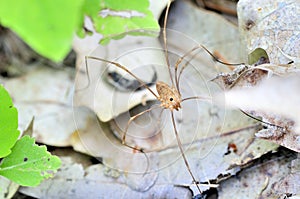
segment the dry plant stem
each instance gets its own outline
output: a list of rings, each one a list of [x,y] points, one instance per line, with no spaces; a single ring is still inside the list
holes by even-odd
[[[263,121],[261,119],[257,118],[254,116],[250,114],[249,114],[241,109],[239,109],[242,113],[251,118],[262,123],[266,125],[275,127],[281,129],[283,131],[287,130],[283,127],[278,125]]]
[[[251,70],[254,70],[254,68],[250,68],[252,69],[248,69],[242,72],[230,86],[229,84],[229,89],[231,89],[240,81],[244,74],[245,74]]]
[[[250,140],[246,142],[246,144],[243,148],[242,150],[238,150],[236,154],[240,156],[241,155],[248,149],[255,140],[256,138],[253,136]]]
[[[137,80],[141,85],[142,86],[149,90],[157,99],[158,97],[153,90],[146,85],[145,82],[135,75],[124,66],[116,62],[110,61],[96,57],[90,56],[86,56],[86,60],[87,58],[96,60],[112,64],[128,73],[129,74]]]
[[[202,194],[202,192],[198,184],[198,182],[195,178],[192,172],[186,157],[184,153],[181,141],[180,141],[176,125],[174,117],[174,114],[172,110],[171,112],[171,116],[174,129],[175,135],[177,140],[178,146],[182,155],[184,162],[193,180],[193,181],[195,184],[200,194],[201,192]]]

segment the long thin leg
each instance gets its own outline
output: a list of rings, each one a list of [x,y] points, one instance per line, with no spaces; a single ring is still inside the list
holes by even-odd
[[[194,51],[200,48],[203,48],[215,61],[228,66],[232,66],[245,65],[244,63],[227,63],[220,60],[216,57],[204,46],[200,44],[201,45],[196,46],[193,48],[180,58],[178,60],[176,63],[175,70],[177,71],[178,65],[182,62],[183,58],[187,56]],[[181,74],[182,76],[183,71],[187,66],[196,54],[194,55],[193,55],[191,59],[186,62],[185,65],[183,65],[179,73],[179,75],[176,74],[178,73],[176,72],[175,73],[176,80],[175,78],[177,89],[179,92],[180,93],[179,85]]]
[[[171,68],[169,59],[168,54],[167,41],[166,32],[167,20],[170,6],[172,2],[172,0],[169,0],[167,6],[164,19],[163,29],[163,33],[164,49],[165,57],[168,68],[170,78],[172,86],[174,86],[174,82],[173,77],[171,72]]]
[[[142,150],[140,150],[135,147],[134,147],[127,145],[125,141],[126,141],[126,136],[129,126],[131,123],[132,122],[139,117],[144,114],[160,107],[162,106],[157,105],[159,106],[152,106],[152,107],[141,112],[131,117],[130,118],[127,124],[123,133],[122,140],[122,144],[123,144],[133,149],[141,151]]]
[[[202,47],[203,46],[197,45],[199,46],[196,46],[190,50],[178,59],[175,65],[175,81],[177,90],[179,91],[179,82],[180,74],[181,74],[183,70],[189,62],[189,61],[183,66],[180,72],[179,77],[177,73],[178,71],[179,66],[185,57],[192,53],[194,51]]]
[[[148,86],[147,85],[145,82],[135,75],[124,66],[116,62],[111,61],[96,57],[90,56],[86,56],[85,59],[86,65],[87,63],[87,59],[92,59],[108,63],[112,64],[128,73],[129,74],[137,80],[141,85],[142,86],[149,90],[158,100],[158,97],[152,89]]]
[[[182,144],[180,140],[176,126],[175,120],[174,118],[174,114],[172,110],[171,112],[172,121],[173,125],[175,134],[177,140],[178,146],[180,150],[185,164],[193,180],[193,181],[195,184],[200,194],[202,193],[198,184],[198,182],[194,176],[192,172],[186,157],[183,150]]]
[[[245,63],[227,63],[222,61],[213,55],[214,54],[210,52],[205,46],[201,45],[202,48],[212,57],[215,61],[220,63],[226,65],[234,66],[245,65]]]
[[[149,158],[146,154],[143,149],[132,146],[130,146],[130,145],[126,143],[126,134],[128,130],[130,123],[145,113],[150,112],[150,111],[160,107],[161,106],[154,106],[150,108],[135,115],[131,117],[127,124],[124,132],[122,138],[122,144],[127,147],[132,148],[130,149],[136,150],[144,154],[145,157],[147,161],[147,166],[145,171],[144,174],[146,174],[149,169],[150,162]]]
[[[177,81],[176,80],[177,84],[177,89],[180,94],[180,81],[181,75],[182,75],[184,70],[188,65],[193,58],[194,60],[194,57],[198,54],[193,54],[195,55],[191,55],[193,56],[187,61],[186,62],[181,68],[178,76],[176,79]]]
[[[88,67],[87,60],[87,56],[85,56],[85,67],[87,75],[88,83],[88,84],[82,88],[81,88],[77,90],[74,91],[77,92],[84,90],[89,87],[90,83],[90,79]],[[79,72],[83,72],[80,70],[79,68]]]
[[[192,99],[196,100],[200,100],[209,101],[211,102],[212,98],[210,97],[195,96],[194,96],[190,97],[188,97],[181,100],[181,102],[189,100],[194,100]]]

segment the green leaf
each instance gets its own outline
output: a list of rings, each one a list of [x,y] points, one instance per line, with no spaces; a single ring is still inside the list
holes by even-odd
[[[52,156],[49,152],[47,152],[46,146],[39,146],[35,144],[34,138],[30,138],[29,136],[25,136],[18,140],[15,145],[12,149],[12,153],[8,156],[2,160],[0,167],[0,174],[9,179],[21,185],[26,186],[35,186],[39,185],[42,180],[53,176],[57,169],[60,167],[61,163],[60,159],[56,156]]]
[[[83,11],[82,13],[87,15],[90,16],[96,16],[98,13],[100,9],[100,5],[102,1],[103,2],[102,0],[85,0],[83,6]]]
[[[256,63],[260,63],[258,62],[262,59],[267,60],[269,60],[268,54],[267,53],[264,49],[260,48],[256,48],[255,50],[251,52],[248,56],[248,64],[252,65]]]
[[[82,8],[83,0],[8,0],[0,0],[0,23],[4,26],[11,28],[15,32],[36,51],[42,55],[55,61],[59,61],[63,59],[71,49],[71,45],[74,34],[80,23],[82,12]]]
[[[86,6],[85,13],[93,20],[94,24],[95,30],[103,35],[103,37],[100,41],[101,44],[107,44],[110,39],[120,39],[127,35],[136,35],[157,36],[159,32],[159,26],[157,20],[153,16],[153,15],[149,9],[148,10],[149,4],[148,0],[106,0],[104,1],[94,0],[89,2],[95,4],[95,7],[91,6]],[[96,10],[99,6],[100,12]]]
[[[87,35],[91,35],[92,34],[91,30],[87,30],[84,25],[85,15],[90,16],[96,16],[100,9],[100,1],[103,1],[101,0],[84,0],[84,3],[82,7],[81,16],[81,20],[76,33],[78,34],[76,35],[82,38],[83,38]]]
[[[17,129],[18,127],[18,114],[17,110],[13,105],[12,100],[9,95],[8,93],[2,85],[0,85],[0,142],[1,140],[0,149],[0,158],[4,157],[11,153],[11,148],[13,147],[17,140],[20,133]]]

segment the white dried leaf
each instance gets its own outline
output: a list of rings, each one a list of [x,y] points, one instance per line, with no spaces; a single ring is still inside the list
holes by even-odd
[[[85,108],[76,108],[72,106],[72,94],[73,88],[74,70],[58,70],[40,65],[31,68],[30,72],[26,73],[19,77],[6,79],[3,82],[13,99],[15,105],[18,109],[19,123],[19,128],[21,132],[25,130],[32,119],[34,117],[33,135],[38,142],[55,146],[68,146],[73,145],[73,134],[76,134],[76,130],[85,128],[90,117],[90,112]],[[79,115],[77,123],[74,123],[73,114]]]
[[[289,140],[288,143],[284,143],[281,139],[281,144],[296,151],[300,151],[300,122],[299,118],[300,110],[300,94],[300,75],[291,75],[284,77],[273,77],[264,81],[257,86],[249,88],[238,88],[230,90],[225,92],[226,103],[228,106],[240,108],[244,110],[251,110],[257,113],[264,113],[267,115],[278,115],[291,120],[294,121],[294,127],[290,126],[287,130],[286,134],[290,134],[290,137],[285,138]],[[288,123],[289,125],[293,125],[293,123]]]
[[[242,40],[245,42],[247,54],[260,47],[266,51],[270,59],[270,63],[281,64],[286,64],[292,60],[285,55],[292,57],[299,57],[300,51],[300,37],[299,20],[297,20],[300,15],[300,0],[289,0],[285,1],[279,0],[266,0],[262,1],[258,0],[240,0],[237,7],[239,22],[239,28],[242,36]]]
[[[168,34],[167,39],[171,41],[172,50],[182,49],[186,52],[192,48],[193,48],[196,43],[201,44],[208,48],[211,52],[215,52],[225,59],[229,63],[240,63],[245,60],[246,54],[241,53],[241,43],[238,38],[240,37],[237,26],[227,20],[223,17],[213,12],[208,11],[195,6],[192,2],[176,1],[173,4],[175,5],[169,15],[168,20],[167,29],[178,31],[178,34]],[[212,61],[212,57],[202,50],[198,55],[194,57],[194,59],[198,65],[200,61],[201,64],[206,66],[206,70],[210,71],[215,70],[228,71],[228,67]],[[178,39],[184,37],[188,38],[194,42],[192,43],[186,39],[182,42]],[[206,71],[201,71],[205,73]]]
[[[107,167],[100,164],[89,166],[83,169],[83,165],[69,158],[61,157],[63,163],[61,168],[53,179],[42,182],[40,186],[32,188],[33,187],[24,187],[20,189],[20,192],[33,197],[42,198],[55,198],[59,197],[70,198],[147,198],[151,197],[158,198],[176,198],[178,195],[181,198],[191,198],[191,194],[190,190],[180,187],[173,187],[171,183],[153,185],[152,190],[141,192],[135,191],[127,186],[123,179],[126,174],[123,174],[117,177],[112,178],[111,176],[107,176]]]
[[[233,89],[225,92],[226,104],[230,106],[235,106],[247,110],[255,110],[259,111],[272,113],[281,115],[287,117],[296,121],[296,124],[300,125],[300,121],[298,116],[300,113],[300,94],[300,78],[299,74],[294,76],[282,77],[273,77],[265,81],[259,85],[255,87],[249,88]],[[296,130],[300,133],[299,129]]]
[[[5,199],[9,199],[13,198],[13,197],[18,190],[20,186],[20,185],[17,184],[13,182],[2,176],[0,176],[0,198]]]
[[[297,197],[300,193],[300,188],[299,183],[300,173],[293,173],[291,169],[291,162],[296,161],[293,160],[294,156],[290,157],[284,156],[282,155],[278,157],[274,156],[272,159],[261,164],[256,165],[253,167],[242,171],[235,177],[221,183],[218,189],[218,199],[237,198],[241,198],[249,199],[256,198],[267,199],[290,198]],[[287,197],[288,194],[292,197]]]

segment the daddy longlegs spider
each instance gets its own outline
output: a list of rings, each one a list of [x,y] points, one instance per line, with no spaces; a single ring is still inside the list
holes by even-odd
[[[159,106],[154,106],[139,113],[135,115],[131,116],[125,128],[121,137],[121,143],[126,146],[130,148],[135,152],[138,151],[142,153],[145,153],[144,149],[137,146],[132,146],[126,142],[126,137],[128,129],[131,123],[138,118],[143,115],[157,108],[162,108],[165,110],[169,110],[173,127],[173,129],[179,149],[184,161],[184,163],[191,177],[193,182],[196,186],[200,194],[202,192],[199,186],[199,179],[197,180],[191,168],[188,160],[183,149],[182,143],[179,137],[178,129],[175,121],[174,112],[181,109],[181,103],[191,100],[211,100],[209,97],[195,96],[183,98],[181,94],[180,83],[180,79],[182,75],[184,70],[188,65],[188,60],[184,65],[183,60],[191,54],[201,48],[208,52],[215,60],[223,64],[229,65],[215,58],[204,46],[200,45],[196,46],[180,57],[176,62],[174,67],[174,71],[171,70],[171,65],[169,59],[166,30],[167,18],[169,11],[171,0],[167,4],[163,26],[163,30],[162,35],[163,35],[164,51],[165,58],[169,74],[171,84],[170,85],[162,81],[156,82],[156,92],[152,89],[141,79],[123,65],[119,63],[113,61],[109,61],[98,57],[90,56],[85,56],[85,63],[88,74],[87,60],[89,59],[106,63],[111,64],[127,73],[139,82],[141,87],[143,87],[149,91],[159,102]],[[241,65],[239,64],[229,64],[232,65]]]
[[[136,119],[142,115],[155,109],[161,107],[170,110],[174,131],[179,148],[185,164],[193,180],[193,183],[195,183],[200,194],[202,192],[199,187],[198,182],[194,176],[184,152],[181,141],[180,141],[175,121],[174,115],[173,111],[178,111],[181,107],[181,103],[188,100],[199,99],[208,99],[203,97],[197,96],[186,98],[181,97],[180,89],[179,80],[184,68],[178,73],[178,69],[184,58],[192,52],[200,48],[202,46],[197,46],[177,60],[175,67],[175,82],[172,75],[171,68],[168,56],[167,46],[166,29],[167,18],[165,16],[163,31],[164,44],[165,52],[165,56],[166,60],[171,81],[171,85],[161,81],[156,82],[156,88],[157,94],[142,80],[130,71],[124,66],[116,62],[110,61],[103,59],[97,57],[87,56],[85,60],[87,65],[87,59],[92,59],[97,60],[111,64],[112,64],[128,73],[140,83],[144,87],[151,93],[155,96],[156,99],[160,102],[160,106],[154,106],[139,113],[131,117],[130,118],[123,133],[122,140],[122,144],[128,147],[141,152],[144,153],[142,149],[135,146],[131,146],[126,143],[126,135],[130,124]],[[169,8],[172,1],[169,1],[166,11],[166,16],[168,15]]]
[[[169,9],[172,2],[173,1],[169,0],[165,13],[162,32],[164,46],[164,50],[165,60],[167,65],[169,76],[171,84],[170,85],[162,81],[155,82],[156,92],[148,86],[145,82],[124,66],[119,63],[112,61],[93,56],[85,56],[85,63],[87,72],[88,74],[88,60],[92,60],[99,61],[114,65],[116,67],[124,71],[139,82],[141,87],[143,87],[149,91],[157,100],[160,104],[158,106],[154,106],[139,113],[135,115],[131,116],[123,132],[121,139],[122,144],[130,148],[135,152],[138,151],[142,153],[145,153],[143,148],[139,148],[138,146],[132,146],[126,142],[126,137],[128,129],[131,123],[139,117],[157,108],[163,108],[163,110],[169,110],[174,132],[179,149],[185,165],[192,179],[192,183],[196,185],[198,191],[201,195],[202,192],[199,186],[199,180],[197,180],[191,168],[188,160],[185,154],[179,135],[178,129],[175,121],[174,112],[181,110],[181,103],[191,100],[206,100],[210,101],[211,97],[195,96],[184,98],[183,99],[180,87],[180,79],[182,75],[184,70],[190,62],[184,59],[196,51],[205,47],[201,45],[196,46],[181,56],[176,62],[174,67],[174,71],[171,70],[171,66],[169,58],[167,42],[167,35],[166,31],[167,17],[169,13]],[[172,73],[174,73],[174,78],[172,74]],[[185,60],[185,63],[182,62]]]

